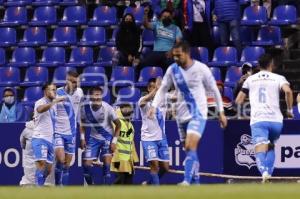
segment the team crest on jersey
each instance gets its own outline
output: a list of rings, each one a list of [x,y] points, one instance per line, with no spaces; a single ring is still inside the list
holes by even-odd
[[[243,134],[240,139],[241,142],[237,144],[236,148],[235,149],[235,159],[237,164],[241,166],[244,166],[248,167],[249,170],[251,167],[256,165],[255,156],[255,152],[254,147],[255,147],[252,141],[252,137],[246,134]]]

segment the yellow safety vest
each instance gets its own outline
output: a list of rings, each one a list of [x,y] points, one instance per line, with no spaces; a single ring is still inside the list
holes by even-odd
[[[125,160],[127,161],[131,159],[132,152],[133,148],[134,140],[134,129],[132,123],[127,121],[124,119],[120,119],[121,125],[120,133],[116,146],[117,149],[119,154],[119,159],[121,160]]]

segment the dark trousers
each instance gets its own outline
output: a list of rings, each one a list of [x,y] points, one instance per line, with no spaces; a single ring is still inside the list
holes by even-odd
[[[116,173],[116,178],[113,184],[118,184],[129,185],[133,184],[133,174],[130,174],[126,172],[118,172],[120,173]]]

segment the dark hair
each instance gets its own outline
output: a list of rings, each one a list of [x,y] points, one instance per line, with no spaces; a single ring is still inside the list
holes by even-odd
[[[45,91],[49,86],[54,85],[54,86],[56,85],[51,82],[47,82],[44,86],[43,84],[42,90]]]
[[[184,41],[181,41],[177,43],[173,46],[173,49],[177,48],[181,48],[183,52],[188,53],[190,53],[190,46],[188,42],[183,40]]]
[[[147,86],[148,86],[152,83],[156,83],[156,78],[150,78],[148,81]]]
[[[163,13],[168,12],[172,17],[173,12],[171,10],[167,9],[164,9],[160,12],[159,17],[160,19],[161,17],[163,14]]]
[[[269,54],[264,54],[260,56],[258,61],[259,63],[259,67],[263,69],[267,69],[271,63],[273,59],[273,56]]]
[[[128,107],[132,107],[132,104],[129,102],[120,102],[119,106],[121,109],[124,108]]]
[[[99,86],[94,86],[96,87],[91,87],[88,92],[90,94],[88,95],[92,95],[95,91],[101,91],[99,92],[103,93],[103,89]]]
[[[14,89],[10,87],[5,87],[7,88],[4,88],[3,92],[3,96],[5,92],[9,91],[13,93],[15,96],[15,92]]]
[[[68,74],[66,75],[71,76],[76,78],[80,76],[79,75],[75,70],[71,70],[66,73]]]

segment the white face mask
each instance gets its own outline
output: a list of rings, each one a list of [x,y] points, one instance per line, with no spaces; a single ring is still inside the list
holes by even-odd
[[[14,98],[16,97],[12,96],[6,96],[8,97],[4,97],[4,101],[5,103],[10,105],[14,103],[15,99]]]

